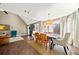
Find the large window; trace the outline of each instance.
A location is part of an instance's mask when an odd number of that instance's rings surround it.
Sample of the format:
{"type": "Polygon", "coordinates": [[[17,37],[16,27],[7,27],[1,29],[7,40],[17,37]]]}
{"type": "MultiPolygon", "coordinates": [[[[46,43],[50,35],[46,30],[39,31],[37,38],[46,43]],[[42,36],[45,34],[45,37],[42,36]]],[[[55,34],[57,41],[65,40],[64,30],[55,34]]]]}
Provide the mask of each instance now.
{"type": "Polygon", "coordinates": [[[55,34],[60,34],[60,19],[59,19],[55,21],[54,21],[52,25],[54,27],[52,27],[54,35],[55,34]]]}
{"type": "Polygon", "coordinates": [[[60,34],[60,20],[59,19],[57,20],[53,20],[55,21],[51,20],[53,21],[52,24],[48,25],[47,24],[41,25],[45,28],[43,28],[44,32],[55,34],[60,34]]]}
{"type": "Polygon", "coordinates": [[[35,26],[35,27],[34,31],[39,32],[40,31],[39,27],[39,23],[34,24],[35,26]]]}

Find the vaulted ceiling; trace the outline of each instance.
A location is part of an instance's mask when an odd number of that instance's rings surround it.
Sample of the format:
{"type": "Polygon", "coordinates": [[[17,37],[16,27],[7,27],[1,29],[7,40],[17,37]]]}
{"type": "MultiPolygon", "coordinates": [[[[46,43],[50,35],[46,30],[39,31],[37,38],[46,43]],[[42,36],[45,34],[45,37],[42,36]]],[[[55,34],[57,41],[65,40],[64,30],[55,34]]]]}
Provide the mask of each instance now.
{"type": "Polygon", "coordinates": [[[45,20],[49,18],[53,18],[51,19],[55,18],[67,15],[70,13],[71,13],[76,10],[79,6],[79,4],[70,4],[72,3],[68,4],[66,4],[62,3],[64,4],[60,3],[0,3],[0,10],[4,10],[17,14],[28,24],[30,24],[41,20],[45,20]],[[47,15],[50,14],[50,16],[47,15]]]}

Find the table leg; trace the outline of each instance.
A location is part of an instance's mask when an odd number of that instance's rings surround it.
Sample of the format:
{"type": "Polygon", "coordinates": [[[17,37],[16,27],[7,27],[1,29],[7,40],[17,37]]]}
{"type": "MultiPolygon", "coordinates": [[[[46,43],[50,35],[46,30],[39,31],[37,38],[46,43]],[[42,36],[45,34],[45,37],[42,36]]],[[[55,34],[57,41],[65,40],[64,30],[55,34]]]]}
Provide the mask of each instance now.
{"type": "Polygon", "coordinates": [[[53,41],[54,40],[50,40],[52,41],[50,44],[50,49],[52,49],[53,41]]]}

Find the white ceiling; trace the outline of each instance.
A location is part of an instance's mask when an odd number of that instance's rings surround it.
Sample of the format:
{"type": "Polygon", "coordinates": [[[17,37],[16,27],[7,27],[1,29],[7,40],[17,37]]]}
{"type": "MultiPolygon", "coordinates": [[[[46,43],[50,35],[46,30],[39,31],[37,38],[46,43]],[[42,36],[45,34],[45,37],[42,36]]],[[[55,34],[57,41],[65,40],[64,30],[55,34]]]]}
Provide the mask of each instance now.
{"type": "Polygon", "coordinates": [[[13,13],[17,14],[22,17],[25,22],[27,21],[27,24],[30,24],[36,22],[40,20],[44,20],[48,19],[48,13],[50,13],[50,14],[49,18],[53,18],[51,19],[63,16],[73,12],[74,11],[79,7],[79,4],[69,4],[55,3],[1,3],[0,5],[0,9],[2,9],[13,13]],[[26,12],[23,11],[26,10],[26,12]],[[27,13],[28,11],[29,13],[30,14],[27,13]]]}

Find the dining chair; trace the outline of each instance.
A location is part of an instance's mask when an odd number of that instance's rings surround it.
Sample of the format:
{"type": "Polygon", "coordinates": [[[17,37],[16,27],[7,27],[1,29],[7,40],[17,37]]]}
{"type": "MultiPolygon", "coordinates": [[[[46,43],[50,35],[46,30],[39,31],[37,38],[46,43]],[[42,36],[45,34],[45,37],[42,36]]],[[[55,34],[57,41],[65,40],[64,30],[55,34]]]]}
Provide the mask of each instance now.
{"type": "Polygon", "coordinates": [[[47,47],[48,39],[49,38],[45,35],[47,34],[41,33],[40,32],[41,44],[47,47]]]}
{"type": "Polygon", "coordinates": [[[53,42],[53,49],[56,44],[62,46],[63,46],[65,53],[67,54],[66,48],[67,50],[68,48],[67,43],[70,36],[70,33],[65,33],[65,34],[64,38],[59,39],[61,40],[54,39],[53,42]]]}
{"type": "Polygon", "coordinates": [[[36,32],[34,33],[36,42],[38,42],[39,38],[39,34],[40,33],[36,32]]]}

